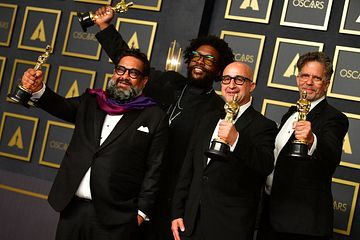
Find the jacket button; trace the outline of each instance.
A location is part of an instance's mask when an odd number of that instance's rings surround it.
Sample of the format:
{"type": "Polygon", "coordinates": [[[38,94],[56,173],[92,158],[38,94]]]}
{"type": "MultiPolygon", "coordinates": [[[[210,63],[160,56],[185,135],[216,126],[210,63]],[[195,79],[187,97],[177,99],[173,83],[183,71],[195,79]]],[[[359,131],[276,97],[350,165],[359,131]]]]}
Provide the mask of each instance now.
{"type": "Polygon", "coordinates": [[[208,180],[208,176],[203,176],[203,180],[206,181],[208,180]]]}

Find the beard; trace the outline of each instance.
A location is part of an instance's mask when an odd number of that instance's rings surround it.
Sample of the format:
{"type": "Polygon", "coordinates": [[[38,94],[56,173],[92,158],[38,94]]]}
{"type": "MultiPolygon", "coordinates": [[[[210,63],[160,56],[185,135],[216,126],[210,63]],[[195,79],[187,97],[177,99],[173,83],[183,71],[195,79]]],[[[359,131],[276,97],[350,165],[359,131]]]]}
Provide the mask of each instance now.
{"type": "Polygon", "coordinates": [[[127,102],[138,96],[142,93],[142,89],[137,88],[136,86],[132,86],[130,81],[125,79],[110,79],[109,83],[108,81],[107,91],[110,99],[121,102],[127,102]],[[123,89],[117,86],[118,82],[122,82],[130,84],[128,90],[123,89]]]}
{"type": "Polygon", "coordinates": [[[204,76],[201,78],[194,78],[192,74],[192,70],[196,67],[200,67],[196,65],[188,67],[187,71],[187,75],[189,80],[190,85],[200,88],[205,88],[203,89],[211,88],[215,80],[216,81],[218,79],[218,75],[212,72],[207,71],[207,69],[203,68],[202,68],[204,72],[204,76]]]}

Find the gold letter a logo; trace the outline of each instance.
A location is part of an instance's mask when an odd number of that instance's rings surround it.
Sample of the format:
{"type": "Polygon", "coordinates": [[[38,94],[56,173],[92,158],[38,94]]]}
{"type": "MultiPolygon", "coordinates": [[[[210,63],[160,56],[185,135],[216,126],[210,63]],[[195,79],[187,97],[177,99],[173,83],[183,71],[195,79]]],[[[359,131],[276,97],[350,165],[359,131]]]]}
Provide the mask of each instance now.
{"type": "Polygon", "coordinates": [[[76,79],[71,86],[65,97],[66,98],[76,97],[79,96],[79,91],[77,81],[76,79]]]}
{"type": "Polygon", "coordinates": [[[43,20],[41,20],[33,33],[30,39],[32,40],[36,40],[38,39],[42,42],[46,42],[46,40],[44,24],[43,20]]]}
{"type": "Polygon", "coordinates": [[[296,65],[297,62],[300,56],[298,55],[300,54],[297,54],[292,61],[288,67],[283,75],[283,77],[288,77],[288,78],[294,75],[295,76],[299,75],[298,74],[298,71],[296,65]]]}
{"type": "Polygon", "coordinates": [[[128,46],[131,48],[139,49],[139,45],[138,40],[137,32],[134,32],[134,33],[128,42],[128,46]]]}
{"type": "Polygon", "coordinates": [[[343,149],[344,153],[348,154],[352,154],[352,149],[349,136],[349,134],[348,132],[345,136],[343,144],[343,149]]]}
{"type": "Polygon", "coordinates": [[[240,9],[245,9],[250,8],[254,11],[259,11],[258,0],[244,0],[240,6],[240,9]]]}
{"type": "Polygon", "coordinates": [[[10,140],[8,144],[9,147],[11,147],[15,146],[20,149],[23,149],[23,145],[21,129],[22,128],[18,127],[15,132],[11,139],[10,140]]]}

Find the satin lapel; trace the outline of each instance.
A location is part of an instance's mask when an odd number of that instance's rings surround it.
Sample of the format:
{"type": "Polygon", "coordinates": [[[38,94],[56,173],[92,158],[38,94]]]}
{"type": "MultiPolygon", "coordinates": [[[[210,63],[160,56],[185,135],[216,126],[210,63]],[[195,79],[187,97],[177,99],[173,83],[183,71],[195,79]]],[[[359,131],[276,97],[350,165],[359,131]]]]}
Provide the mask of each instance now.
{"type": "Polygon", "coordinates": [[[280,126],[278,127],[279,131],[283,126],[287,120],[297,109],[297,107],[295,106],[291,106],[288,110],[288,112],[284,114],[281,120],[280,126]]]}
{"type": "Polygon", "coordinates": [[[243,130],[245,128],[250,124],[253,118],[255,111],[253,107],[254,106],[249,106],[246,110],[239,118],[236,122],[235,125],[236,129],[240,134],[241,136],[241,133],[243,130]]]}
{"type": "MultiPolygon", "coordinates": [[[[203,139],[201,147],[202,151],[206,152],[205,151],[210,147],[210,143],[212,140],[212,136],[215,129],[220,118],[223,118],[222,113],[218,112],[214,112],[214,114],[208,117],[211,120],[207,121],[206,126],[203,127],[204,131],[205,134],[202,137],[203,139]]],[[[207,164],[208,159],[205,155],[204,153],[203,156],[203,160],[202,158],[204,168],[207,168],[212,162],[211,160],[208,165],[208,162],[207,164]]]]}
{"type": "Polygon", "coordinates": [[[96,104],[96,106],[94,116],[94,143],[96,147],[98,147],[100,143],[100,139],[101,135],[102,127],[106,114],[106,113],[99,108],[98,104],[96,104]]]}
{"type": "Polygon", "coordinates": [[[133,110],[135,111],[126,112],[117,124],[113,130],[101,146],[100,146],[98,150],[100,150],[109,144],[113,141],[122,133],[128,128],[131,126],[131,125],[140,114],[142,111],[133,110]]]}
{"type": "Polygon", "coordinates": [[[325,99],[319,103],[307,114],[306,118],[308,121],[312,121],[317,115],[321,113],[321,112],[327,105],[328,104],[326,99],[325,99]]]}

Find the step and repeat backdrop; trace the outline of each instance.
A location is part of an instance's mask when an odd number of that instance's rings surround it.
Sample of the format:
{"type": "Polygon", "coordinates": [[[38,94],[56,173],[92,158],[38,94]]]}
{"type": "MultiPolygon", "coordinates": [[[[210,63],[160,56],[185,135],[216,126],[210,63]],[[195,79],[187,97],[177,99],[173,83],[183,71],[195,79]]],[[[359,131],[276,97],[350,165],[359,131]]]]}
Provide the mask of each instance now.
{"type": "Polygon", "coordinates": [[[214,6],[213,18],[218,20],[210,22],[210,31],[223,37],[230,45],[234,51],[236,60],[246,62],[253,68],[257,85],[253,98],[253,103],[256,108],[269,118],[279,123],[283,114],[298,100],[299,96],[296,84],[296,62],[301,54],[311,51],[324,51],[333,59],[334,73],[327,94],[329,102],[348,116],[350,124],[349,130],[344,140],[342,160],[333,178],[332,188],[334,199],[335,218],[334,223],[334,239],[360,239],[359,222],[360,217],[358,200],[360,159],[359,145],[360,115],[360,44],[359,40],[360,30],[360,1],[354,0],[337,1],[329,0],[286,0],[282,1],[264,0],[228,0],[221,2],[216,2],[214,6]],[[223,9],[222,13],[217,9],[223,9]]]}
{"type": "MultiPolygon", "coordinates": [[[[156,69],[164,70],[170,43],[175,39],[181,47],[186,47],[189,40],[201,33],[215,34],[226,40],[234,51],[236,60],[248,63],[254,70],[257,87],[253,96],[253,105],[267,117],[278,122],[285,111],[299,99],[295,79],[297,73],[296,62],[300,55],[309,51],[325,51],[333,60],[335,71],[327,94],[329,102],[348,116],[350,123],[349,130],[344,140],[342,161],[333,178],[334,208],[335,212],[334,239],[360,239],[360,216],[358,198],[360,178],[360,107],[360,0],[285,0],[281,1],[265,0],[182,0],[178,1],[164,0],[134,0],[134,5],[125,13],[117,14],[113,23],[130,46],[139,48],[146,53],[156,69]]],[[[104,5],[114,5],[119,2],[115,0],[38,0],[22,1],[0,0],[0,193],[0,239],[53,239],[58,215],[46,203],[47,194],[70,140],[74,126],[53,117],[31,106],[27,108],[13,102],[8,96],[16,88],[23,73],[27,68],[35,66],[37,58],[44,53],[47,44],[52,49],[47,62],[42,66],[46,84],[56,92],[66,97],[78,96],[87,88],[104,88],[112,73],[113,65],[95,38],[97,26],[89,27],[85,33],[78,22],[77,12],[92,12],[104,5]]],[[[180,71],[186,73],[184,66],[180,71]]]]}

